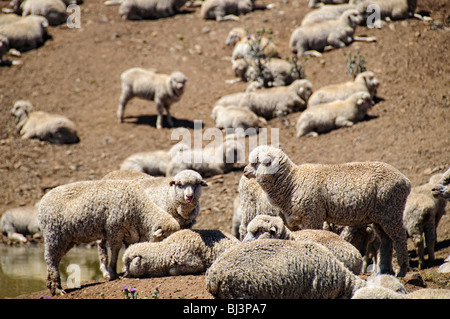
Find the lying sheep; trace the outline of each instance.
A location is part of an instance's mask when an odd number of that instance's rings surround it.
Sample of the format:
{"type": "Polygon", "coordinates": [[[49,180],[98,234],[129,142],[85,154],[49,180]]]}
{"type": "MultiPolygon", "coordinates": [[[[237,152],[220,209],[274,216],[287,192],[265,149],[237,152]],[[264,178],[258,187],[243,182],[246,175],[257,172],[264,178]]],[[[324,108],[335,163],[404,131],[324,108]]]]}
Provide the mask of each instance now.
{"type": "Polygon", "coordinates": [[[171,104],[179,100],[184,91],[187,78],[182,72],[174,72],[169,75],[156,73],[153,71],[140,68],[131,68],[121,74],[122,90],[117,114],[119,122],[123,122],[124,113],[126,105],[131,98],[136,97],[148,100],[154,101],[157,109],[158,114],[156,124],[157,129],[162,128],[162,121],[163,111],[165,110],[167,114],[167,120],[170,127],[174,125],[169,109],[171,104]]]}
{"type": "Polygon", "coordinates": [[[359,92],[366,92],[370,94],[373,100],[375,98],[377,90],[379,86],[379,82],[374,73],[370,71],[366,71],[357,75],[353,81],[349,81],[341,83],[333,84],[322,87],[313,93],[308,101],[308,106],[312,106],[338,100],[344,100],[353,94],[359,92]]]}
{"type": "Polygon", "coordinates": [[[76,244],[85,243],[100,240],[99,249],[100,266],[105,278],[112,280],[117,277],[116,270],[117,258],[123,243],[127,246],[140,241],[160,241],[180,229],[178,222],[147,198],[146,190],[140,183],[130,180],[100,180],[77,182],[57,187],[48,192],[40,201],[38,218],[40,227],[45,240],[45,258],[47,265],[47,286],[53,295],[57,292],[63,293],[60,280],[59,265],[62,257],[76,244]],[[108,265],[107,245],[111,250],[110,261],[108,265]]]}
{"type": "Polygon", "coordinates": [[[238,106],[240,107],[249,109],[259,116],[269,119],[273,118],[278,114],[289,114],[293,112],[303,111],[306,108],[308,99],[312,93],[312,84],[307,80],[296,80],[288,86],[282,86],[259,90],[243,95],[238,106]]]}
{"type": "Polygon", "coordinates": [[[247,61],[243,59],[239,59],[233,62],[232,69],[235,75],[243,81],[258,81],[267,86],[285,86],[290,84],[298,78],[294,74],[292,65],[288,61],[277,58],[270,58],[267,62],[263,61],[261,67],[262,71],[260,75],[255,60],[247,61]]]}
{"type": "Polygon", "coordinates": [[[50,25],[59,25],[67,21],[66,5],[63,1],[59,0],[12,0],[11,3],[14,12],[17,13],[22,14],[22,16],[37,15],[45,17],[50,25]]]}
{"type": "Polygon", "coordinates": [[[166,176],[167,166],[171,159],[179,152],[187,149],[187,146],[181,143],[178,143],[169,150],[159,150],[147,152],[141,152],[135,153],[125,159],[122,163],[120,167],[121,170],[132,170],[142,172],[154,176],[166,176]]]}
{"type": "Polygon", "coordinates": [[[26,206],[14,208],[8,210],[1,216],[0,221],[0,232],[6,234],[8,238],[20,242],[25,243],[29,240],[23,235],[38,235],[40,232],[38,221],[38,209],[36,205],[26,206]]]}
{"type": "Polygon", "coordinates": [[[33,105],[28,101],[19,100],[14,103],[11,113],[15,118],[16,122],[16,126],[22,138],[25,139],[36,138],[47,141],[51,143],[62,144],[67,144],[80,142],[76,129],[75,124],[70,120],[64,116],[60,115],[52,114],[40,111],[34,111],[33,105]]]}
{"type": "Polygon", "coordinates": [[[364,41],[374,41],[374,38],[355,37],[354,35],[356,27],[361,21],[362,19],[358,11],[353,8],[342,13],[338,19],[319,22],[314,24],[302,26],[296,29],[290,37],[289,46],[292,51],[300,56],[303,55],[307,55],[322,56],[318,51],[323,51],[326,47],[330,46],[334,48],[340,48],[349,45],[355,40],[364,41]]]}
{"type": "Polygon", "coordinates": [[[296,126],[297,133],[296,134],[297,137],[308,136],[316,136],[320,133],[328,132],[334,129],[353,126],[357,122],[362,121],[366,115],[368,110],[373,106],[373,101],[369,94],[365,92],[359,92],[352,95],[342,102],[341,100],[317,105],[307,109],[299,116],[296,126]]]}
{"type": "Polygon", "coordinates": [[[434,252],[437,236],[437,227],[441,218],[445,213],[446,200],[433,197],[432,190],[443,174],[435,174],[430,178],[429,182],[421,186],[413,187],[407,200],[403,216],[403,223],[408,235],[413,241],[418,253],[419,261],[419,269],[425,268],[424,249],[424,235],[428,253],[428,261],[431,267],[435,259],[434,252]]]}
{"type": "Polygon", "coordinates": [[[125,277],[148,277],[174,275],[197,274],[206,271],[217,258],[222,253],[229,248],[239,244],[240,242],[230,234],[222,232],[218,230],[180,230],[159,243],[139,243],[132,245],[126,249],[123,258],[125,269],[125,277]]]}
{"type": "Polygon", "coordinates": [[[236,16],[243,14],[246,14],[254,10],[259,9],[263,10],[272,6],[258,5],[254,4],[255,0],[205,0],[202,4],[200,15],[204,18],[202,19],[215,19],[216,21],[235,20],[240,19],[236,16]]]}
{"type": "Polygon", "coordinates": [[[241,145],[236,141],[227,139],[221,144],[214,147],[195,148],[178,153],[169,163],[167,169],[166,176],[172,176],[183,170],[190,169],[196,171],[204,178],[226,173],[232,170],[235,163],[239,161],[241,156],[241,145]]]}
{"type": "Polygon", "coordinates": [[[25,51],[35,49],[44,43],[47,38],[47,32],[48,22],[46,18],[40,16],[30,15],[17,20],[16,22],[0,25],[0,34],[8,38],[10,48],[16,49],[20,51],[25,51]]]}
{"type": "Polygon", "coordinates": [[[163,210],[171,215],[179,224],[181,229],[190,228],[196,223],[196,218],[200,211],[200,199],[202,192],[202,187],[208,187],[207,183],[203,180],[199,173],[191,170],[182,170],[173,177],[151,177],[143,173],[131,171],[114,171],[103,177],[103,179],[140,180],[145,188],[146,195],[147,199],[151,201],[163,210]]]}
{"type": "Polygon", "coordinates": [[[436,185],[433,187],[432,192],[433,196],[437,198],[442,198],[448,200],[446,201],[450,201],[450,167],[443,175],[436,185]]]}
{"type": "Polygon", "coordinates": [[[186,0],[167,0],[163,1],[157,0],[124,0],[121,4],[119,8],[119,12],[120,16],[124,19],[134,20],[149,19],[155,19],[167,17],[172,16],[179,12],[186,2],[186,0]]]}
{"type": "Polygon", "coordinates": [[[256,81],[251,81],[248,85],[244,92],[239,92],[230,94],[223,96],[219,99],[216,101],[215,105],[229,106],[230,105],[239,105],[240,101],[244,95],[245,95],[250,92],[252,92],[262,88],[262,84],[256,81]]]}
{"type": "Polygon", "coordinates": [[[257,116],[256,114],[249,109],[231,105],[229,106],[216,105],[213,109],[211,116],[214,121],[217,128],[224,129],[230,128],[235,130],[239,129],[246,130],[249,128],[253,128],[258,129],[267,126],[267,121],[262,117],[257,116]]]}
{"type": "Polygon", "coordinates": [[[315,8],[319,7],[320,8],[322,4],[337,5],[347,3],[350,1],[348,0],[309,0],[308,2],[308,6],[311,8],[315,8]]]}
{"type": "Polygon", "coordinates": [[[396,20],[407,19],[414,16],[417,4],[417,0],[365,0],[361,1],[351,1],[357,4],[361,11],[359,12],[367,12],[364,17],[367,17],[371,11],[366,10],[371,6],[376,6],[377,10],[377,13],[379,13],[379,18],[383,20],[396,20]]]}
{"type": "Polygon", "coordinates": [[[337,259],[341,261],[344,265],[346,267],[356,275],[360,274],[363,261],[360,253],[354,246],[343,239],[338,235],[330,231],[313,229],[306,229],[292,232],[284,225],[283,221],[280,217],[265,215],[257,215],[247,226],[247,234],[244,239],[243,242],[261,239],[279,239],[305,241],[318,243],[324,246],[332,252],[337,259]]]}
{"type": "Polygon", "coordinates": [[[281,299],[323,299],[350,298],[357,290],[365,285],[365,281],[352,273],[325,247],[317,243],[298,241],[288,241],[272,239],[247,242],[230,248],[220,255],[206,272],[206,282],[207,290],[217,298],[268,299],[276,298],[281,299]]]}
{"type": "Polygon", "coordinates": [[[356,5],[344,3],[346,4],[336,4],[324,5],[316,9],[309,12],[304,16],[302,20],[301,25],[302,26],[310,25],[316,23],[329,20],[335,20],[340,17],[342,13],[350,9],[354,9],[356,5]]]}
{"type": "Polygon", "coordinates": [[[244,175],[249,178],[254,178],[266,193],[270,202],[281,210],[287,225],[291,230],[295,227],[322,229],[324,221],[341,225],[360,227],[372,223],[381,241],[380,252],[380,273],[392,273],[392,244],[395,249],[398,263],[400,267],[398,276],[403,277],[408,269],[408,261],[407,238],[402,219],[404,207],[411,188],[411,183],[405,176],[392,166],[379,162],[360,162],[330,165],[320,164],[307,164],[297,165],[292,162],[284,152],[277,148],[268,146],[258,146],[249,154],[249,163],[244,170],[244,175]]]}

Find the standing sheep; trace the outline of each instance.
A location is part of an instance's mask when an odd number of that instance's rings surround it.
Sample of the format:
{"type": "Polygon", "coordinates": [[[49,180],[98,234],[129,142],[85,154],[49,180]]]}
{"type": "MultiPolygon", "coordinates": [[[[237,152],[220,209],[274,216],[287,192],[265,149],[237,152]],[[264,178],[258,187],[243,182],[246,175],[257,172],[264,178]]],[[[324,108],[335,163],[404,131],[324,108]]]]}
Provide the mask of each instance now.
{"type": "Polygon", "coordinates": [[[229,234],[216,230],[180,230],[162,241],[157,243],[140,243],[134,244],[127,248],[124,254],[123,259],[126,277],[145,277],[192,274],[197,274],[206,271],[217,258],[221,254],[229,248],[240,243],[236,238],[229,234]]]}
{"type": "Polygon", "coordinates": [[[350,298],[354,292],[365,285],[365,281],[352,273],[324,246],[312,242],[288,241],[273,239],[259,240],[243,243],[230,248],[220,255],[206,272],[206,282],[207,290],[217,298],[270,299],[276,298],[281,299],[285,298],[292,299],[323,299],[350,298]]]}
{"type": "Polygon", "coordinates": [[[432,193],[432,189],[444,174],[435,174],[430,178],[429,182],[421,186],[413,187],[406,203],[403,218],[403,223],[409,237],[411,237],[418,252],[419,262],[419,269],[425,268],[424,249],[424,235],[428,253],[430,267],[434,262],[434,249],[437,237],[437,227],[441,218],[445,213],[446,200],[433,197],[432,193]]]}
{"type": "Polygon", "coordinates": [[[169,75],[163,74],[158,74],[153,71],[140,68],[131,68],[121,74],[122,90],[117,114],[119,122],[123,122],[125,107],[129,100],[134,97],[138,97],[144,99],[154,101],[155,103],[158,115],[157,117],[156,126],[158,129],[162,128],[162,121],[163,111],[165,110],[167,114],[167,120],[170,127],[174,126],[169,110],[171,104],[179,100],[184,91],[187,80],[187,78],[182,72],[174,72],[169,75]]]}
{"type": "Polygon", "coordinates": [[[373,106],[373,102],[369,94],[365,92],[359,92],[352,95],[344,101],[339,100],[337,101],[321,104],[306,109],[299,117],[296,126],[297,132],[296,137],[309,136],[316,136],[320,133],[328,132],[334,129],[344,127],[351,127],[357,122],[362,121],[366,115],[367,111],[373,106]]]}
{"type": "Polygon", "coordinates": [[[124,0],[121,4],[119,8],[119,12],[120,16],[124,19],[134,20],[149,19],[155,19],[167,17],[172,16],[179,12],[186,2],[186,0],[167,0],[163,1],[159,0],[124,0]]]}
{"type": "Polygon", "coordinates": [[[355,274],[359,275],[361,271],[363,262],[361,254],[359,252],[354,246],[343,239],[338,235],[330,231],[314,229],[306,229],[292,232],[284,225],[283,221],[280,217],[265,215],[258,215],[247,225],[247,234],[244,239],[243,242],[261,239],[279,239],[305,241],[318,243],[324,246],[332,252],[336,258],[342,262],[347,268],[355,274]]]}
{"type": "Polygon", "coordinates": [[[59,267],[60,259],[76,244],[89,243],[100,239],[99,248],[100,267],[105,277],[111,280],[117,278],[116,270],[117,258],[123,243],[127,246],[140,241],[160,241],[180,229],[178,222],[148,199],[144,188],[139,182],[122,180],[98,180],[77,182],[57,187],[48,192],[40,201],[38,218],[40,227],[45,240],[45,258],[47,265],[47,286],[53,295],[58,291],[64,293],[61,286],[59,267]],[[111,257],[108,265],[107,246],[111,247],[111,257]]]}
{"type": "Polygon", "coordinates": [[[38,209],[36,205],[31,206],[19,207],[7,210],[0,218],[0,232],[6,234],[8,238],[19,242],[26,243],[27,239],[24,235],[36,235],[40,233],[40,230],[38,222],[38,209]]]}
{"type": "Polygon", "coordinates": [[[249,163],[244,170],[244,175],[249,178],[254,178],[266,193],[270,202],[281,210],[287,225],[291,230],[295,227],[322,229],[324,221],[341,225],[359,227],[373,223],[375,229],[381,241],[380,252],[380,273],[392,273],[392,248],[395,247],[399,269],[398,276],[405,276],[409,266],[406,231],[403,227],[402,217],[407,197],[411,188],[411,182],[395,168],[387,164],[379,162],[368,162],[327,165],[323,164],[307,164],[297,165],[292,162],[284,152],[277,148],[266,146],[258,146],[249,154],[249,163]]]}
{"type": "Polygon", "coordinates": [[[443,175],[441,178],[433,188],[432,191],[433,196],[437,198],[442,198],[448,200],[446,201],[450,201],[450,167],[443,175]]]}
{"type": "Polygon", "coordinates": [[[344,100],[354,94],[358,92],[366,92],[370,94],[373,100],[375,98],[379,82],[374,73],[370,71],[366,71],[357,75],[354,80],[322,87],[314,92],[311,96],[308,102],[308,107],[320,104],[331,102],[338,100],[344,100]]]}
{"type": "Polygon", "coordinates": [[[14,103],[11,113],[15,118],[16,122],[16,126],[22,138],[25,139],[36,138],[58,144],[68,144],[80,142],[77,133],[76,128],[74,123],[66,117],[61,115],[51,114],[40,111],[34,111],[33,105],[28,101],[19,100],[14,103]]]}
{"type": "Polygon", "coordinates": [[[25,51],[35,49],[44,43],[47,37],[47,31],[48,23],[47,19],[41,16],[29,15],[14,22],[0,25],[0,34],[8,38],[10,48],[16,49],[20,51],[25,51]]]}

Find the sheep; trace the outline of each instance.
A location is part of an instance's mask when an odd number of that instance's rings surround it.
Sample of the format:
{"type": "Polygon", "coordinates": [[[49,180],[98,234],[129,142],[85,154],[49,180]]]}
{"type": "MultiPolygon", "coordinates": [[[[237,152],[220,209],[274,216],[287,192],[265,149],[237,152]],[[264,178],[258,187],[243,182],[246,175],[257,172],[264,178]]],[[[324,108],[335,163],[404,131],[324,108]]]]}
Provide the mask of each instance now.
{"type": "Polygon", "coordinates": [[[344,100],[353,94],[359,92],[366,92],[370,94],[373,100],[375,98],[377,90],[380,84],[374,73],[370,71],[365,71],[357,75],[353,81],[349,81],[341,83],[333,84],[326,86],[322,87],[314,92],[313,93],[308,101],[308,107],[317,105],[338,100],[344,100]]]}
{"type": "Polygon", "coordinates": [[[252,60],[248,61],[244,59],[239,59],[233,62],[232,69],[235,75],[243,81],[258,81],[267,86],[283,86],[288,85],[295,81],[298,77],[293,72],[293,68],[292,64],[285,60],[277,58],[271,58],[267,61],[261,61],[261,65],[259,69],[257,62],[252,60]],[[262,70],[260,75],[258,69],[262,70]]]}
{"type": "Polygon", "coordinates": [[[180,230],[179,222],[148,199],[144,188],[140,183],[130,180],[97,180],[95,181],[81,181],[56,187],[43,196],[39,204],[38,220],[45,241],[45,258],[47,265],[47,286],[52,294],[65,293],[61,286],[59,267],[60,260],[75,244],[88,243],[97,240],[101,240],[98,247],[101,269],[105,278],[111,280],[117,278],[116,267],[118,254],[123,243],[127,246],[140,241],[160,241],[176,231],[180,230]],[[111,249],[110,261],[108,265],[107,244],[111,249]]]}
{"type": "Polygon", "coordinates": [[[283,239],[290,240],[309,241],[321,244],[331,251],[337,259],[341,261],[347,268],[355,274],[359,275],[361,271],[363,262],[361,254],[354,246],[343,239],[338,235],[330,231],[313,229],[307,229],[291,232],[284,224],[282,219],[276,216],[262,215],[257,215],[247,226],[247,234],[244,239],[243,242],[259,239],[283,239]]]}
{"type": "Polygon", "coordinates": [[[419,15],[414,14],[417,4],[417,0],[364,0],[362,1],[351,1],[354,3],[360,8],[360,12],[366,13],[365,16],[368,16],[367,9],[371,6],[376,6],[377,10],[377,13],[379,13],[379,18],[383,20],[396,20],[407,19],[413,17],[420,19],[424,19],[419,15]]]}
{"type": "Polygon", "coordinates": [[[181,72],[174,72],[169,75],[155,73],[154,71],[141,68],[132,68],[125,71],[121,74],[122,90],[117,114],[119,122],[123,122],[125,109],[126,105],[131,98],[136,97],[148,100],[154,101],[156,106],[158,115],[156,122],[156,126],[158,129],[162,128],[162,121],[163,111],[165,110],[167,114],[167,120],[170,127],[175,126],[169,111],[170,105],[180,99],[184,91],[187,80],[187,77],[181,72]]]}
{"type": "Polygon", "coordinates": [[[346,4],[329,5],[325,5],[309,12],[302,18],[301,26],[305,26],[324,21],[338,19],[344,11],[355,8],[356,5],[344,3],[346,4]]]}
{"type": "Polygon", "coordinates": [[[15,13],[20,13],[24,16],[33,15],[37,15],[45,17],[50,25],[59,25],[67,21],[66,5],[63,1],[59,0],[12,0],[11,5],[15,13]]]}
{"type": "Polygon", "coordinates": [[[47,141],[51,143],[64,144],[78,143],[80,139],[77,134],[76,127],[74,123],[66,117],[61,115],[47,113],[42,111],[35,111],[33,106],[29,101],[19,100],[14,103],[11,113],[15,118],[16,122],[16,126],[21,136],[21,138],[26,139],[36,138],[47,141]]]}
{"type": "Polygon", "coordinates": [[[293,112],[303,111],[306,108],[308,99],[312,93],[313,86],[308,80],[302,79],[304,80],[296,80],[288,86],[282,86],[259,90],[243,95],[239,103],[239,107],[249,109],[259,116],[270,119],[280,114],[289,114],[293,112]]]}
{"type": "Polygon", "coordinates": [[[450,167],[447,171],[443,173],[443,175],[436,185],[432,188],[432,193],[434,197],[446,199],[448,201],[450,201],[450,167]]]}
{"type": "Polygon", "coordinates": [[[203,177],[210,177],[215,175],[227,173],[233,169],[235,163],[240,160],[242,148],[238,142],[231,139],[227,139],[219,145],[215,145],[214,147],[196,148],[179,152],[176,156],[172,158],[167,167],[166,176],[172,176],[183,170],[190,169],[196,171],[203,177]]]}
{"type": "Polygon", "coordinates": [[[402,218],[406,200],[411,188],[411,183],[403,174],[389,164],[378,162],[358,162],[339,164],[307,164],[295,165],[284,152],[277,148],[263,145],[255,148],[249,155],[249,163],[244,169],[244,176],[255,179],[266,193],[270,202],[281,210],[288,228],[299,227],[315,229],[322,229],[324,221],[341,225],[361,227],[372,223],[381,241],[380,250],[380,273],[392,273],[392,248],[394,247],[400,269],[397,276],[402,277],[406,274],[409,265],[406,232],[403,226],[402,218]]]}
{"type": "Polygon", "coordinates": [[[258,129],[267,126],[267,121],[262,117],[257,116],[256,114],[249,109],[231,105],[229,106],[216,105],[213,109],[211,116],[214,121],[217,128],[224,129],[230,128],[235,130],[240,129],[244,131],[249,128],[253,128],[258,129]]]}
{"type": "Polygon", "coordinates": [[[328,132],[334,129],[344,127],[351,127],[357,122],[362,121],[366,115],[367,111],[374,105],[371,97],[367,92],[359,92],[352,95],[342,102],[341,100],[317,105],[306,109],[298,118],[296,126],[297,133],[296,134],[297,137],[308,136],[316,136],[320,133],[328,132]]]}
{"type": "Polygon", "coordinates": [[[173,177],[152,177],[143,173],[132,171],[113,171],[102,178],[105,179],[111,179],[134,180],[138,179],[142,182],[145,189],[147,199],[151,201],[174,218],[179,224],[181,229],[190,228],[196,223],[196,219],[200,211],[200,199],[202,192],[202,187],[208,187],[207,183],[202,178],[199,173],[191,170],[182,170],[173,177]]]}
{"type": "Polygon", "coordinates": [[[135,153],[126,158],[122,163],[120,167],[121,170],[132,170],[142,172],[154,176],[166,176],[167,166],[171,159],[171,158],[175,157],[177,153],[187,149],[186,144],[178,143],[169,150],[158,150],[147,152],[141,152],[135,153]]]}
{"type": "Polygon", "coordinates": [[[325,247],[317,243],[298,241],[289,241],[274,239],[268,239],[242,243],[228,249],[220,255],[206,272],[206,282],[207,290],[216,298],[266,299],[271,298],[313,299],[350,298],[358,288],[365,286],[365,281],[352,273],[325,247]]]}
{"type": "Polygon", "coordinates": [[[230,234],[217,230],[189,230],[185,229],[177,232],[160,242],[150,243],[136,243],[127,248],[123,256],[123,261],[125,268],[125,277],[149,277],[158,276],[194,274],[202,273],[227,249],[240,243],[237,239],[230,234]]]}
{"type": "MultiPolygon", "coordinates": [[[[252,45],[257,45],[256,40],[257,39],[255,35],[251,36],[248,36],[246,30],[241,27],[237,27],[230,30],[225,43],[229,46],[234,45],[232,56],[232,63],[238,59],[248,59],[252,58],[251,52],[252,48],[252,45]]],[[[277,46],[268,38],[265,36],[261,36],[259,45],[264,57],[279,57],[277,46]]]]}
{"type": "Polygon", "coordinates": [[[357,40],[360,41],[375,41],[375,38],[354,37],[356,25],[360,23],[362,19],[358,11],[353,8],[342,13],[338,19],[319,22],[311,25],[302,26],[294,30],[290,38],[289,47],[292,51],[300,56],[305,55],[321,56],[322,54],[317,51],[323,51],[327,46],[331,46],[334,48],[340,48],[348,45],[357,40]]]}
{"type": "Polygon", "coordinates": [[[319,7],[320,8],[322,4],[337,5],[344,4],[349,2],[349,0],[309,0],[308,2],[308,6],[311,8],[315,8],[319,7]]]}
{"type": "Polygon", "coordinates": [[[240,234],[239,230],[242,218],[242,214],[239,193],[235,198],[233,202],[233,208],[232,227],[231,232],[236,238],[240,238],[240,234]]]}
{"type": "Polygon", "coordinates": [[[8,238],[25,244],[28,240],[24,235],[38,236],[40,232],[38,221],[38,209],[36,205],[29,205],[31,206],[26,206],[14,208],[8,210],[1,216],[0,221],[0,232],[6,234],[8,238]]]}
{"type": "Polygon", "coordinates": [[[200,14],[203,19],[214,19],[217,21],[236,20],[240,19],[236,16],[243,14],[246,14],[254,10],[258,9],[262,10],[271,8],[274,5],[258,5],[254,4],[255,0],[205,0],[202,4],[200,14]]]}
{"type": "Polygon", "coordinates": [[[41,16],[29,15],[18,20],[12,23],[7,23],[0,26],[0,34],[8,38],[10,48],[16,49],[20,51],[25,51],[35,49],[44,43],[47,37],[47,31],[48,23],[47,19],[41,16]]]}
{"type": "Polygon", "coordinates": [[[432,289],[428,288],[426,289],[419,289],[409,293],[406,295],[406,299],[450,299],[450,290],[446,289],[432,289]]]}
{"type": "Polygon", "coordinates": [[[437,233],[437,227],[441,218],[445,213],[446,200],[433,197],[432,190],[443,174],[435,174],[430,178],[428,183],[412,188],[410,195],[408,197],[403,215],[403,223],[408,235],[413,241],[418,253],[419,261],[419,269],[425,268],[424,249],[424,240],[423,235],[424,233],[428,254],[428,264],[433,265],[435,259],[434,252],[434,248],[436,243],[437,233]]]}
{"type": "Polygon", "coordinates": [[[248,94],[247,93],[255,91],[261,89],[262,87],[261,83],[260,83],[256,81],[251,81],[248,85],[244,92],[239,92],[233,93],[226,95],[223,96],[216,101],[215,105],[229,106],[232,105],[239,105],[240,101],[244,95],[248,94]]]}
{"type": "Polygon", "coordinates": [[[156,0],[124,0],[121,4],[119,8],[119,12],[120,16],[124,19],[136,20],[147,19],[155,19],[167,17],[172,16],[179,12],[186,2],[186,0],[168,0],[164,1],[156,0]]]}

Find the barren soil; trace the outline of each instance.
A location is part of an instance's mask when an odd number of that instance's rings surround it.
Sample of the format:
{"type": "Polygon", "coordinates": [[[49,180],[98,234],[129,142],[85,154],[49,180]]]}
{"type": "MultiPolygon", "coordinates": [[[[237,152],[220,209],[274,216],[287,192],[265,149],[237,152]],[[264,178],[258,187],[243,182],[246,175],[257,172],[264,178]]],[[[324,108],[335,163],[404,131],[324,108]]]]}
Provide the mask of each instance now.
{"type": "MultiPolygon", "coordinates": [[[[51,39],[38,49],[27,52],[20,58],[8,57],[22,61],[22,66],[0,67],[0,212],[16,206],[35,203],[51,188],[74,181],[98,179],[118,167],[123,159],[135,152],[168,148],[178,141],[170,138],[175,128],[155,129],[156,112],[153,102],[135,99],[128,104],[125,123],[119,124],[115,118],[120,92],[120,73],[131,67],[153,68],[165,74],[179,69],[189,78],[184,96],[171,109],[177,127],[186,127],[193,134],[193,120],[201,120],[205,129],[215,127],[210,115],[215,101],[223,95],[244,90],[246,83],[226,84],[226,80],[233,79],[230,58],[232,49],[224,44],[230,28],[241,25],[253,32],[262,27],[272,29],[282,57],[291,57],[288,42],[291,33],[309,10],[304,0],[263,1],[277,4],[273,10],[251,12],[236,22],[205,21],[199,17],[199,8],[186,8],[182,14],[158,20],[121,21],[117,6],[105,7],[102,0],[86,0],[81,6],[81,29],[72,29],[62,26],[48,28],[51,39]],[[14,121],[9,113],[14,101],[27,98],[40,110],[66,115],[76,123],[81,141],[73,145],[54,145],[34,140],[22,140],[17,134],[14,121]]],[[[435,27],[433,23],[412,19],[390,23],[382,29],[357,28],[357,35],[376,36],[377,43],[353,43],[348,47],[324,53],[323,58],[310,58],[306,65],[306,76],[316,88],[329,84],[350,80],[351,76],[346,72],[344,52],[360,50],[367,60],[367,69],[375,72],[381,83],[377,96],[379,101],[369,112],[367,119],[349,128],[344,128],[313,138],[295,138],[295,125],[299,113],[269,121],[269,127],[279,129],[282,149],[297,163],[340,163],[352,161],[381,161],[389,163],[405,174],[415,186],[426,182],[432,173],[444,171],[450,164],[450,31],[435,27]]],[[[122,279],[111,282],[86,283],[63,298],[123,298],[122,286],[136,287],[141,297],[150,297],[157,287],[160,291],[159,298],[212,298],[205,288],[204,275],[141,279],[122,279]]],[[[233,172],[207,179],[209,187],[204,190],[201,202],[202,207],[196,228],[230,231],[234,200],[243,163],[233,172]]],[[[435,274],[435,270],[450,253],[450,214],[446,214],[439,225],[436,264],[420,273],[427,287],[438,287],[450,289],[448,276],[435,274]]],[[[450,2],[446,0],[420,0],[417,11],[425,11],[449,27],[450,2]]],[[[417,271],[417,259],[410,241],[411,271],[417,271]]],[[[21,297],[36,298],[49,295],[46,290],[21,297]]],[[[407,284],[410,291],[419,287],[407,284]]],[[[7,7],[7,1],[1,1],[0,6],[7,7]]]]}

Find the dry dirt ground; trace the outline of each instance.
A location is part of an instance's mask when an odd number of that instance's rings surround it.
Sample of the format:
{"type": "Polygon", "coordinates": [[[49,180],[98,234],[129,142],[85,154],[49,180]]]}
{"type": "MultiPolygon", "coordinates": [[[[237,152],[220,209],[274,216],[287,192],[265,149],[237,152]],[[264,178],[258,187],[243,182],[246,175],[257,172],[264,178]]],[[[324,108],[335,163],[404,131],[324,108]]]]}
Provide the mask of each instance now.
{"type": "MultiPolygon", "coordinates": [[[[50,188],[73,181],[98,179],[118,167],[123,159],[134,152],[169,148],[178,141],[170,138],[175,129],[155,129],[156,113],[153,103],[137,99],[131,101],[127,107],[125,124],[117,123],[116,110],[120,93],[120,73],[131,67],[154,68],[165,74],[178,69],[188,76],[187,88],[180,101],[171,108],[177,127],[187,127],[192,134],[193,120],[202,120],[204,129],[215,127],[210,115],[215,101],[223,95],[244,90],[246,83],[228,84],[224,81],[234,78],[229,59],[232,49],[224,44],[227,34],[234,26],[242,26],[253,32],[263,27],[272,29],[282,57],[291,57],[288,42],[291,33],[309,10],[304,0],[270,1],[276,4],[275,9],[255,12],[241,17],[240,22],[203,21],[199,15],[199,8],[186,8],[183,14],[159,20],[121,21],[117,7],[105,7],[102,0],[86,0],[81,6],[81,29],[70,29],[65,26],[49,27],[51,39],[38,49],[24,53],[20,59],[22,66],[0,67],[0,211],[20,205],[36,203],[50,188]],[[14,101],[27,98],[40,110],[66,115],[76,123],[81,141],[73,145],[54,145],[34,140],[21,140],[9,112],[14,101]]],[[[354,43],[348,47],[325,53],[322,58],[310,58],[306,65],[306,77],[316,87],[352,79],[346,72],[344,53],[360,50],[367,60],[367,69],[375,72],[381,83],[378,93],[379,101],[370,111],[366,120],[350,128],[339,129],[315,138],[295,138],[295,125],[299,113],[271,120],[268,127],[280,129],[280,143],[285,152],[297,163],[339,163],[351,161],[383,161],[395,166],[409,178],[414,186],[426,182],[432,173],[444,171],[450,164],[450,31],[437,27],[432,23],[412,19],[390,23],[382,29],[357,28],[357,35],[377,36],[377,43],[354,43]]],[[[150,297],[157,287],[160,291],[159,298],[212,298],[205,290],[204,275],[133,280],[122,279],[106,283],[90,283],[69,293],[65,298],[123,298],[122,286],[135,286],[142,297],[150,297]]],[[[196,228],[230,231],[234,198],[237,194],[237,186],[243,164],[233,172],[208,180],[209,186],[203,193],[201,203],[202,207],[196,228]]],[[[427,286],[449,288],[449,277],[435,275],[435,270],[450,253],[450,213],[443,217],[439,227],[436,265],[420,273],[427,286]]],[[[450,4],[447,0],[419,0],[418,11],[425,11],[448,27],[450,4]]],[[[417,259],[409,242],[412,270],[417,272],[417,259]]],[[[47,290],[22,297],[35,298],[48,295],[47,290]]],[[[8,3],[1,0],[0,5],[4,8],[8,3]]],[[[411,290],[418,286],[408,285],[411,290]]]]}

